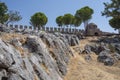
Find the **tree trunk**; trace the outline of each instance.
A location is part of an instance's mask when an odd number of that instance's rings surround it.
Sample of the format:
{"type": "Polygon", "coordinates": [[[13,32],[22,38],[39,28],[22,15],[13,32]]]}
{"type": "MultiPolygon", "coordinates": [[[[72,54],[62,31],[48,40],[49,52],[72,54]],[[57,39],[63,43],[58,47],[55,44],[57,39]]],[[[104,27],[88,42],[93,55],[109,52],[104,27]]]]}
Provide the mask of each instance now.
{"type": "Polygon", "coordinates": [[[85,36],[87,32],[86,28],[88,24],[88,20],[86,20],[85,22],[84,20],[84,24],[85,36]]]}
{"type": "Polygon", "coordinates": [[[118,34],[120,34],[120,27],[118,30],[118,34]]]}
{"type": "Polygon", "coordinates": [[[88,20],[87,20],[85,21],[84,22],[84,28],[86,31],[86,28],[88,24],[88,20]]]}
{"type": "Polygon", "coordinates": [[[38,30],[40,30],[40,26],[38,26],[38,30]]]}
{"type": "Polygon", "coordinates": [[[70,25],[70,32],[69,30],[70,34],[72,32],[71,27],[72,29],[72,25],[70,25]]]}
{"type": "Polygon", "coordinates": [[[10,22],[11,21],[8,21],[4,24],[8,25],[10,22]]]}

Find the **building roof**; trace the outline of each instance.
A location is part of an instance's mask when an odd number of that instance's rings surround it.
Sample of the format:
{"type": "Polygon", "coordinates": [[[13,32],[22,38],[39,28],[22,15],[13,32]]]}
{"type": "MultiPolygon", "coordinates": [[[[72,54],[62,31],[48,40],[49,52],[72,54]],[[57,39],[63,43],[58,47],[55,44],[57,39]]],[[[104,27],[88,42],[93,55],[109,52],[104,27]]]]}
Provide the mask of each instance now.
{"type": "Polygon", "coordinates": [[[97,27],[98,26],[94,23],[90,23],[87,25],[87,29],[96,29],[97,27]]]}
{"type": "Polygon", "coordinates": [[[95,23],[90,23],[87,25],[96,25],[97,26],[95,23]]]}

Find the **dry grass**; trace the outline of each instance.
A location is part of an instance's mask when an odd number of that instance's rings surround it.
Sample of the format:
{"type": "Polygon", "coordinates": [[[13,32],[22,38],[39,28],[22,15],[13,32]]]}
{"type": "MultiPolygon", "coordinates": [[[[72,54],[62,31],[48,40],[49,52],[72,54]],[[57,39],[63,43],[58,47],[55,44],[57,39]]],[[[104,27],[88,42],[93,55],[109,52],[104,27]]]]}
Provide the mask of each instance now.
{"type": "Polygon", "coordinates": [[[4,33],[6,34],[3,33],[0,37],[3,41],[9,41],[14,38],[17,38],[21,40],[19,41],[23,44],[24,44],[26,40],[26,36],[21,34],[13,33],[4,33]]]}
{"type": "Polygon", "coordinates": [[[56,61],[56,56],[53,51],[53,48],[48,48],[49,50],[49,52],[53,59],[56,61]]]}
{"type": "Polygon", "coordinates": [[[34,80],[39,80],[38,76],[35,74],[34,75],[34,80]]]}
{"type": "Polygon", "coordinates": [[[120,80],[120,75],[119,77],[120,72],[120,68],[116,67],[113,66],[113,67],[104,66],[102,63],[98,63],[95,58],[96,58],[96,55],[93,54],[92,57],[93,58],[92,61],[88,62],[85,61],[83,56],[81,55],[82,56],[76,55],[76,57],[74,58],[72,58],[68,68],[68,72],[64,78],[64,80],[120,80]]]}
{"type": "Polygon", "coordinates": [[[51,73],[50,72],[48,68],[45,64],[46,63],[41,63],[43,64],[40,64],[42,68],[46,71],[47,74],[51,73]]]}
{"type": "MultiPolygon", "coordinates": [[[[13,39],[15,38],[19,39],[20,43],[23,44],[26,42],[26,36],[20,34],[14,33],[3,33],[0,37],[3,41],[8,42],[13,39]]],[[[25,52],[24,49],[21,47],[23,46],[18,46],[13,45],[21,54],[23,57],[25,52]]]]}
{"type": "Polygon", "coordinates": [[[21,54],[22,58],[23,57],[25,52],[23,48],[22,47],[14,46],[21,54]]]}
{"type": "MultiPolygon", "coordinates": [[[[68,72],[64,78],[64,80],[120,80],[120,75],[119,77],[120,73],[120,67],[117,66],[119,65],[111,66],[112,67],[108,66],[105,66],[101,63],[97,62],[97,54],[96,56],[93,52],[92,56],[91,54],[92,60],[88,62],[85,61],[84,56],[86,55],[82,54],[79,54],[81,55],[77,54],[73,49],[71,50],[75,53],[75,57],[71,58],[70,62],[68,66],[68,72]]],[[[93,39],[98,39],[96,38],[87,38],[87,39],[80,41],[80,46],[83,50],[83,48],[86,44],[90,44],[89,41],[93,39]]]]}

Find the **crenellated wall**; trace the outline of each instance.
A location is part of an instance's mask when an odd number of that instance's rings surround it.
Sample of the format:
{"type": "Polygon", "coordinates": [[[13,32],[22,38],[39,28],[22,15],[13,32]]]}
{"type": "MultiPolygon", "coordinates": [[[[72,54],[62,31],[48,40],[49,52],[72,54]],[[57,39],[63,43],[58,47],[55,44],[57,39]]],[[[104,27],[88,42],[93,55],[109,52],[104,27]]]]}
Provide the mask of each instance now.
{"type": "MultiPolygon", "coordinates": [[[[68,33],[84,33],[84,30],[78,29],[71,28],[73,29],[69,28],[65,28],[57,27],[41,27],[40,30],[48,32],[52,32],[50,33],[55,32],[68,33]]],[[[7,27],[15,28],[19,30],[26,29],[28,29],[35,30],[35,28],[33,26],[19,25],[13,25],[9,24],[11,25],[7,25],[7,27]]],[[[36,29],[36,31],[37,30],[39,29],[36,29]]]]}

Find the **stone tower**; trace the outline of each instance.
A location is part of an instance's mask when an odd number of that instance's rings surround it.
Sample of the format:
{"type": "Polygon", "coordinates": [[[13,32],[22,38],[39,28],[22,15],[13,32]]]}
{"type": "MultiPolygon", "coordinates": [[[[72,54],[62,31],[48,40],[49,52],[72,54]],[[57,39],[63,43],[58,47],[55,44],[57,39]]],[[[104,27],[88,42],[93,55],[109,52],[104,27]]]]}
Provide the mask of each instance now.
{"type": "Polygon", "coordinates": [[[97,36],[102,35],[102,31],[98,28],[96,24],[92,23],[91,23],[87,25],[85,32],[86,35],[93,36],[97,36]]]}

